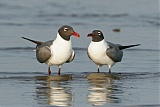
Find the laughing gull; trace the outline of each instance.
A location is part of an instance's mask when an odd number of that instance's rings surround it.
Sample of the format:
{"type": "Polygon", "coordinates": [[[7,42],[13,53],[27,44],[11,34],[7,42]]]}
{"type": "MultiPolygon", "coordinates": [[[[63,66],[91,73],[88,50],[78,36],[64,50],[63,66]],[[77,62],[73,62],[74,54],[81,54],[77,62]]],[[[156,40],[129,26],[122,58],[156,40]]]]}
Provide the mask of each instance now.
{"type": "Polygon", "coordinates": [[[46,42],[42,42],[33,40],[23,37],[22,38],[30,41],[36,44],[37,44],[36,49],[36,56],[37,60],[41,63],[46,63],[48,66],[48,75],[52,74],[51,73],[50,66],[57,65],[59,69],[58,70],[58,75],[60,75],[61,68],[62,64],[70,62],[74,59],[75,53],[72,47],[71,38],[70,40],[71,35],[75,36],[79,38],[81,36],[76,32],[75,32],[71,26],[65,25],[58,30],[57,36],[55,40],[51,40],[46,42]]]}
{"type": "Polygon", "coordinates": [[[136,46],[139,46],[140,44],[133,45],[123,46],[119,44],[114,44],[110,42],[104,40],[104,38],[103,33],[99,30],[94,30],[93,32],[87,35],[87,37],[92,37],[92,40],[89,45],[87,55],[88,53],[88,57],[98,66],[98,73],[100,72],[99,69],[101,66],[106,65],[108,66],[109,72],[107,73],[111,73],[111,68],[116,62],[120,62],[121,61],[123,56],[123,51],[121,50],[128,48],[136,46]]]}

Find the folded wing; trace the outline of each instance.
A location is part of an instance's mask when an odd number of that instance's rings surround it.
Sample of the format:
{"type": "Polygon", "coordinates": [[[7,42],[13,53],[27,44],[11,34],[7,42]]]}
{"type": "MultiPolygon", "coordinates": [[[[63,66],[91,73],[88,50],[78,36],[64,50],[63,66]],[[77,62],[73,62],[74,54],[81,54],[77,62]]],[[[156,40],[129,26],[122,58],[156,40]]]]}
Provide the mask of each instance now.
{"type": "Polygon", "coordinates": [[[43,63],[47,61],[51,56],[51,51],[50,46],[52,45],[53,41],[54,40],[50,40],[50,41],[45,42],[41,45],[37,47],[36,51],[36,55],[37,59],[40,63],[43,63]]]}
{"type": "Polygon", "coordinates": [[[106,51],[107,56],[111,58],[114,62],[120,62],[122,59],[123,55],[123,51],[120,50],[118,46],[110,42],[107,42],[107,43],[109,47],[106,51]]]}

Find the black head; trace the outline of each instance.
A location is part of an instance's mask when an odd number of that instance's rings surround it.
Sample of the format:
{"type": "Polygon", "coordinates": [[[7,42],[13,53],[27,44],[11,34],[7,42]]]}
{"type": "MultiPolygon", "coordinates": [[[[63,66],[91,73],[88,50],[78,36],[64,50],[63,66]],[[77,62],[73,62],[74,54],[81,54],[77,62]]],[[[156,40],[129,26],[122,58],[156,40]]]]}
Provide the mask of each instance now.
{"type": "Polygon", "coordinates": [[[94,42],[98,42],[103,40],[104,38],[103,33],[99,30],[94,30],[93,32],[87,35],[87,37],[92,37],[92,41],[94,42]]]}
{"type": "Polygon", "coordinates": [[[58,31],[59,34],[63,39],[68,41],[69,39],[70,41],[70,36],[72,35],[78,37],[79,39],[80,35],[76,32],[75,32],[71,26],[65,25],[61,27],[58,31]]]}

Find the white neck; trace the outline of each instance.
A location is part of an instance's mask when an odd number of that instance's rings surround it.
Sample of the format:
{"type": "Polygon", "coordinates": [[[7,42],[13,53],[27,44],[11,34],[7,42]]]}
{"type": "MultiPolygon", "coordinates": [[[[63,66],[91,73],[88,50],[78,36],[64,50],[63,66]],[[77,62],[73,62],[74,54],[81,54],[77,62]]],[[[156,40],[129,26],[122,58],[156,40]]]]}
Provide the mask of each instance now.
{"type": "Polygon", "coordinates": [[[57,36],[55,40],[56,41],[60,41],[67,42],[71,42],[71,40],[68,41],[63,39],[59,34],[57,31],[57,36]]]}
{"type": "Polygon", "coordinates": [[[94,48],[96,47],[98,49],[104,49],[108,48],[107,44],[105,40],[101,40],[103,41],[95,42],[91,41],[90,45],[89,46],[89,47],[94,48]]]}
{"type": "Polygon", "coordinates": [[[106,42],[105,41],[104,39],[101,41],[97,42],[91,41],[91,43],[101,44],[106,42]]]}
{"type": "Polygon", "coordinates": [[[59,47],[71,47],[72,46],[71,41],[71,40],[68,41],[63,39],[59,34],[58,32],[57,35],[57,36],[53,43],[55,43],[53,44],[59,47]]]}

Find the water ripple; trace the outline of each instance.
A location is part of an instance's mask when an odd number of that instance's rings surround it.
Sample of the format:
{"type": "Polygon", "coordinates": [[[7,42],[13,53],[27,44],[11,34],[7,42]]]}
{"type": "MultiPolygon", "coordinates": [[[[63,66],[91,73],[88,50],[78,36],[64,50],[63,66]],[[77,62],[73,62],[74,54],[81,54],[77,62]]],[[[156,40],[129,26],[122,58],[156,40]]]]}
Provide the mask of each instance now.
{"type": "MultiPolygon", "coordinates": [[[[37,77],[38,76],[46,76],[47,78],[47,73],[41,72],[0,72],[0,79],[28,79],[32,78],[32,79],[37,77]]],[[[137,72],[133,73],[112,73],[112,75],[117,76],[119,78],[121,79],[119,80],[128,79],[140,79],[151,78],[160,77],[160,72],[152,72],[154,73],[148,72],[144,72],[138,73],[140,72],[137,72]]],[[[91,72],[84,72],[74,73],[68,72],[65,74],[64,75],[68,74],[72,74],[73,79],[76,80],[82,79],[87,78],[85,77],[89,74],[91,74],[91,72]]],[[[52,75],[57,75],[57,73],[52,73],[52,75]]]]}
{"type": "Polygon", "coordinates": [[[42,18],[49,17],[74,17],[72,18],[78,17],[83,18],[98,17],[107,17],[114,18],[125,17],[129,15],[127,13],[117,14],[107,14],[103,13],[105,14],[91,13],[78,14],[74,13],[71,14],[59,13],[52,14],[48,13],[41,13],[36,16],[42,18]]]}
{"type": "MultiPolygon", "coordinates": [[[[33,47],[8,47],[4,48],[0,48],[0,51],[6,51],[19,50],[34,50],[37,48],[33,47]]],[[[158,51],[156,52],[160,51],[159,49],[126,49],[126,51],[158,51]]],[[[87,51],[87,48],[79,47],[73,47],[74,50],[83,51],[87,51]]]]}
{"type": "Polygon", "coordinates": [[[16,50],[34,50],[36,48],[34,47],[8,47],[4,48],[0,48],[1,51],[5,51],[16,50]]]}

